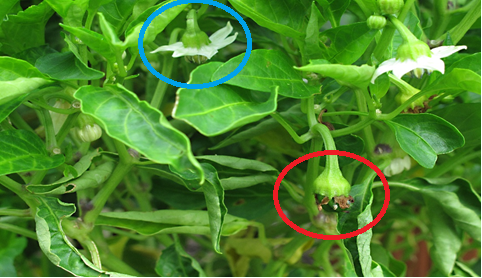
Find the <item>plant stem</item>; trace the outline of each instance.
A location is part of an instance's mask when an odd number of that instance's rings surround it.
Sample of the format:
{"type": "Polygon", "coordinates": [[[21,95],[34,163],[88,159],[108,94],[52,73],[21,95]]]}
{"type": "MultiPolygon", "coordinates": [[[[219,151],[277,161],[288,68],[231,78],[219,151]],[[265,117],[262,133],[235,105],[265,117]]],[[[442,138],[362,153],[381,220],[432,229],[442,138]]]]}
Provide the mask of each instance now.
{"type": "Polygon", "coordinates": [[[0,208],[0,215],[7,216],[26,217],[31,217],[31,210],[29,209],[13,209],[3,208],[5,209],[0,208]]]}
{"type": "Polygon", "coordinates": [[[291,136],[296,143],[301,144],[302,144],[308,141],[313,137],[312,133],[308,132],[300,136],[293,129],[284,119],[279,113],[275,112],[270,115],[279,123],[280,123],[291,136]]]}
{"type": "Polygon", "coordinates": [[[18,112],[19,111],[13,111],[9,116],[9,118],[14,125],[19,129],[29,130],[30,131],[34,133],[35,133],[34,129],[31,128],[22,117],[18,112]]]}
{"type": "MultiPolygon", "coordinates": [[[[464,17],[456,26],[449,30],[452,40],[455,46],[462,38],[463,38],[466,33],[471,27],[481,16],[481,0],[475,0],[476,3],[472,9],[470,9],[464,17]]],[[[445,39],[446,35],[442,35],[439,39],[445,39]]]]}
{"type": "Polygon", "coordinates": [[[118,164],[107,181],[102,188],[92,200],[93,209],[87,212],[84,217],[84,222],[88,225],[93,226],[97,217],[101,212],[105,204],[110,196],[117,187],[127,173],[129,172],[133,165],[133,161],[130,155],[123,144],[116,140],[114,140],[117,149],[120,157],[120,160],[118,164]]]}
{"type": "MultiPolygon", "coordinates": [[[[283,186],[288,192],[293,199],[298,203],[303,203],[303,196],[302,196],[296,192],[296,191],[290,183],[286,181],[281,181],[281,183],[283,186]]],[[[1,215],[1,211],[0,209],[0,213],[1,215]]]]}
{"type": "MultiPolygon", "coordinates": [[[[392,42],[394,34],[396,29],[393,26],[387,25],[383,30],[380,38],[373,52],[374,57],[378,60],[382,60],[385,53],[389,46],[392,42]]],[[[415,1],[416,0],[406,0],[404,6],[402,10],[398,16],[398,19],[402,22],[403,22],[408,13],[415,1]]]]}
{"type": "Polygon", "coordinates": [[[32,239],[37,240],[37,236],[36,233],[30,230],[17,226],[8,223],[4,223],[0,222],[0,229],[1,229],[18,234],[32,239]]]}
{"type": "Polygon", "coordinates": [[[35,211],[37,206],[36,202],[35,197],[30,194],[26,191],[25,187],[18,183],[12,179],[6,176],[0,176],[0,184],[1,184],[16,194],[30,207],[31,211],[35,211]]]}
{"type": "Polygon", "coordinates": [[[361,130],[367,126],[369,126],[374,120],[370,118],[367,118],[362,120],[356,124],[342,129],[331,131],[331,133],[334,138],[350,134],[357,132],[360,130],[361,130]]]}
{"type": "MultiPolygon", "coordinates": [[[[307,168],[306,179],[304,186],[305,195],[304,196],[304,204],[306,208],[310,215],[310,219],[311,219],[318,214],[318,210],[316,206],[316,202],[314,192],[314,180],[318,177],[319,173],[319,167],[320,157],[315,157],[308,160],[308,164],[307,168]]],[[[323,145],[323,141],[322,138],[316,137],[311,139],[310,153],[320,151],[323,145]]]]}
{"type": "MultiPolygon", "coordinates": [[[[167,83],[161,80],[159,80],[156,87],[153,97],[150,103],[154,108],[160,109],[165,93],[168,87],[167,83]]],[[[171,78],[172,72],[174,65],[174,59],[168,55],[163,56],[163,65],[161,73],[164,77],[171,78]]],[[[173,30],[170,36],[169,44],[172,44],[176,42],[179,34],[182,29],[181,28],[177,28],[173,30]]]]}
{"type": "Polygon", "coordinates": [[[57,144],[55,134],[55,132],[50,114],[48,110],[43,108],[39,108],[41,109],[36,109],[36,111],[38,115],[41,122],[45,129],[46,145],[46,149],[50,152],[55,148],[57,148],[57,144]]]}

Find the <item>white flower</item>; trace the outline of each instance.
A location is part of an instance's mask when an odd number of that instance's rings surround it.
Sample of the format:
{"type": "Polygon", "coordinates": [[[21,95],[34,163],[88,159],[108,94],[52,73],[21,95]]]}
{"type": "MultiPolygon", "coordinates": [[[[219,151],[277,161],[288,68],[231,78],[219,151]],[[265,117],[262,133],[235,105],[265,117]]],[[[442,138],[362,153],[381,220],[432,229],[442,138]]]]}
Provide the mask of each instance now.
{"type": "MultiPolygon", "coordinates": [[[[398,78],[400,78],[407,73],[413,70],[416,77],[420,78],[423,75],[424,71],[431,72],[435,70],[440,72],[443,74],[445,70],[445,64],[441,59],[468,47],[465,46],[441,46],[430,50],[430,56],[424,55],[413,55],[409,58],[404,57],[401,55],[397,55],[397,58],[393,58],[385,61],[377,68],[371,80],[373,84],[376,78],[383,73],[390,71],[398,78]]],[[[402,49],[401,45],[398,51],[400,53],[402,49]]],[[[411,47],[408,44],[404,47],[411,47]]]]}
{"type": "Polygon", "coordinates": [[[406,170],[410,170],[411,164],[410,158],[407,154],[404,158],[396,158],[391,161],[390,165],[386,167],[383,171],[384,175],[388,177],[399,174],[406,170]]]}
{"type": "Polygon", "coordinates": [[[225,27],[217,31],[209,37],[210,43],[199,48],[193,47],[185,47],[182,42],[177,42],[173,44],[169,45],[162,46],[151,52],[154,53],[164,51],[174,51],[172,57],[191,56],[204,56],[208,59],[211,59],[218,51],[220,49],[234,42],[236,38],[238,33],[228,37],[229,34],[233,31],[233,27],[231,25],[229,21],[225,27]]]}

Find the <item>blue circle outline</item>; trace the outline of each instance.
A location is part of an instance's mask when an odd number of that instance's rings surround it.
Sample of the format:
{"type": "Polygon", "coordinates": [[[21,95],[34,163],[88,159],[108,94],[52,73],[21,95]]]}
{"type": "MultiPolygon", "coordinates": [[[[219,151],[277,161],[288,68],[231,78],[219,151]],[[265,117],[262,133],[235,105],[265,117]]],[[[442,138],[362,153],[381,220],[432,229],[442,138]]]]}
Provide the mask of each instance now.
{"type": "Polygon", "coordinates": [[[251,54],[252,46],[252,40],[250,31],[246,23],[238,13],[229,7],[216,1],[208,0],[176,0],[165,5],[158,9],[148,17],[146,21],[143,24],[140,31],[138,41],[138,47],[140,56],[143,62],[149,71],[161,80],[167,83],[177,87],[189,89],[200,89],[213,87],[226,82],[238,74],[247,63],[251,54]],[[147,28],[154,18],[170,8],[183,4],[188,4],[190,3],[197,3],[213,5],[226,11],[236,18],[242,26],[246,35],[247,43],[246,53],[242,61],[234,71],[222,78],[211,82],[199,84],[189,84],[176,81],[164,76],[154,69],[145,55],[143,44],[144,36],[147,28]]]}

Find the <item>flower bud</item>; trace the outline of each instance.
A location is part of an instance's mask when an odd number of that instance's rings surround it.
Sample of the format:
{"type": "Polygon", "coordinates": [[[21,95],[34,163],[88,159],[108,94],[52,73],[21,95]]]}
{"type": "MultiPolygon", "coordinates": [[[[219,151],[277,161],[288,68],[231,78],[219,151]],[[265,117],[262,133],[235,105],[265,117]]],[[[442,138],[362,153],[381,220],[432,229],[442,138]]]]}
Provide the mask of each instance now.
{"type": "Polygon", "coordinates": [[[94,119],[90,116],[85,114],[80,114],[78,118],[78,124],[76,128],[76,133],[80,140],[84,142],[91,142],[96,140],[100,138],[102,134],[102,130],[99,125],[96,124],[94,119]]]}
{"type": "Polygon", "coordinates": [[[378,30],[384,28],[386,24],[387,21],[385,17],[383,16],[377,15],[373,15],[369,17],[367,21],[367,24],[370,29],[374,29],[378,30]]]}
{"type": "Polygon", "coordinates": [[[402,0],[378,0],[378,4],[380,9],[383,14],[397,14],[401,9],[404,5],[404,1],[402,0]]]}
{"type": "Polygon", "coordinates": [[[418,57],[423,56],[431,57],[432,53],[428,45],[420,40],[416,40],[416,41],[405,42],[400,45],[397,50],[397,59],[399,59],[402,61],[409,59],[416,61],[418,57]]]}
{"type": "MultiPolygon", "coordinates": [[[[186,18],[186,23],[187,27],[181,39],[182,44],[186,48],[195,48],[200,49],[204,46],[208,45],[211,43],[207,34],[200,29],[197,22],[197,10],[190,10],[186,18]]],[[[190,62],[201,64],[207,60],[207,57],[200,55],[193,56],[186,56],[186,59],[190,62]]]]}

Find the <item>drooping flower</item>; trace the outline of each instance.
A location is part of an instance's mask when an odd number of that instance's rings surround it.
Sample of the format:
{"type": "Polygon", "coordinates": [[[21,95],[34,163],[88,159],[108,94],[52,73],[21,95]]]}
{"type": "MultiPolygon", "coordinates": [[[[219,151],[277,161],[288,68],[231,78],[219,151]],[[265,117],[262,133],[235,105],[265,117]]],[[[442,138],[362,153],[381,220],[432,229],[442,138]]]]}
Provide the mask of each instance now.
{"type": "Polygon", "coordinates": [[[397,50],[397,57],[385,61],[379,65],[372,77],[371,82],[374,83],[377,77],[386,72],[392,71],[397,78],[400,78],[407,73],[413,71],[413,74],[419,79],[426,70],[429,73],[435,70],[440,72],[443,74],[445,71],[445,63],[440,59],[449,56],[463,49],[468,48],[465,46],[443,46],[430,49],[428,45],[415,37],[402,22],[400,22],[396,17],[390,16],[391,21],[400,33],[404,40],[397,50]]]}
{"type": "Polygon", "coordinates": [[[411,166],[411,162],[410,157],[407,155],[402,158],[395,158],[391,161],[390,165],[386,167],[383,171],[384,175],[388,177],[390,177],[401,173],[406,170],[409,170],[411,166]]]}
{"type": "Polygon", "coordinates": [[[191,62],[202,63],[211,58],[217,53],[219,49],[223,48],[235,41],[238,33],[231,36],[229,36],[234,29],[228,21],[226,26],[217,31],[208,37],[203,31],[201,31],[197,23],[196,10],[191,10],[187,17],[187,27],[181,41],[168,45],[162,46],[151,52],[151,53],[155,53],[163,51],[174,51],[172,56],[173,58],[184,56],[191,62]]]}
{"type": "Polygon", "coordinates": [[[77,121],[77,125],[74,129],[79,139],[83,142],[91,142],[96,140],[100,138],[102,134],[102,130],[100,126],[96,124],[94,118],[88,115],[82,113],[78,115],[77,121]]]}

